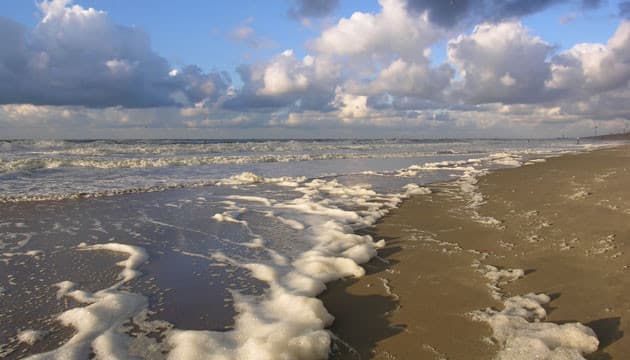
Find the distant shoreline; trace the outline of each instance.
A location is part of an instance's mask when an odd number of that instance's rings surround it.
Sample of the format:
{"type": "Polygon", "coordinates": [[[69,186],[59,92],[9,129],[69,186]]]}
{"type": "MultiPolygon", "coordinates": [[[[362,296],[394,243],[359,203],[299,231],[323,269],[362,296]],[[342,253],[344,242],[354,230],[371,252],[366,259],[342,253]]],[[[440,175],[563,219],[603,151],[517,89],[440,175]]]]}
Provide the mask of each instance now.
{"type": "Polygon", "coordinates": [[[618,133],[602,135],[595,136],[583,137],[583,139],[594,140],[600,140],[604,141],[615,140],[619,140],[630,141],[630,132],[625,132],[627,133],[618,133]]]}

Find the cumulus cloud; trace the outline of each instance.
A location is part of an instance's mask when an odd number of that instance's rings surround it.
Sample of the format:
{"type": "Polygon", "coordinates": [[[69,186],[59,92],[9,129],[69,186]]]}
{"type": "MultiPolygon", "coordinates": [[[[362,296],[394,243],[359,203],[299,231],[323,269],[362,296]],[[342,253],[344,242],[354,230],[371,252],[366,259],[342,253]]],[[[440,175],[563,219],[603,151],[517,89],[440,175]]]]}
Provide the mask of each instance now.
{"type": "Polygon", "coordinates": [[[300,19],[304,18],[319,17],[323,17],[328,15],[332,13],[336,8],[339,4],[339,0],[293,0],[291,8],[289,10],[289,16],[300,19]]]}
{"type": "Polygon", "coordinates": [[[426,14],[413,14],[407,11],[403,0],[378,0],[382,10],[376,14],[360,12],[356,12],[349,18],[343,18],[335,25],[323,31],[320,37],[314,41],[310,45],[316,53],[338,56],[350,56],[369,59],[382,58],[389,60],[393,57],[399,56],[408,59],[422,58],[426,48],[443,36],[444,32],[430,24],[426,14]]]}
{"type": "Polygon", "coordinates": [[[537,37],[531,35],[527,29],[519,22],[514,21],[496,24],[486,23],[476,26],[471,35],[461,35],[449,41],[447,50],[448,58],[458,69],[462,81],[457,93],[464,100],[474,103],[490,103],[494,102],[515,103],[527,103],[545,100],[545,83],[550,75],[550,65],[546,60],[553,48],[550,44],[537,37]]]}
{"type": "Polygon", "coordinates": [[[174,74],[170,74],[171,79],[177,86],[177,90],[171,93],[171,98],[180,105],[188,105],[203,102],[209,105],[220,99],[224,99],[230,96],[230,92],[232,88],[230,85],[231,81],[228,72],[211,72],[207,73],[197,66],[193,65],[188,65],[179,70],[174,74]]]}
{"type": "Polygon", "coordinates": [[[568,50],[557,55],[553,58],[552,71],[552,78],[548,81],[547,86],[554,89],[561,89],[574,92],[582,90],[590,94],[627,87],[630,81],[630,21],[624,20],[606,44],[588,43],[578,44],[568,50]]]}
{"type": "Polygon", "coordinates": [[[295,58],[292,50],[285,50],[277,59],[266,66],[262,73],[262,87],[257,91],[259,94],[272,96],[277,95],[282,95],[290,93],[297,93],[302,92],[308,88],[311,81],[306,73],[313,64],[312,57],[305,58],[301,63],[295,58]]]}
{"type": "Polygon", "coordinates": [[[191,83],[193,72],[196,77],[194,83],[204,82],[206,96],[212,96],[209,90],[218,91],[227,87],[230,79],[222,75],[204,74],[198,71],[188,71],[187,78],[172,76],[170,64],[152,49],[148,35],[138,28],[118,25],[112,22],[105,12],[72,4],[70,0],[47,0],[38,4],[41,15],[41,19],[34,29],[30,30],[6,18],[0,18],[0,33],[3,39],[0,49],[0,102],[6,104],[75,105],[99,108],[113,106],[136,108],[177,105],[174,95],[179,94],[180,101],[195,101],[201,92],[199,86],[191,83]],[[217,81],[210,86],[209,81],[217,81]]]}
{"type": "Polygon", "coordinates": [[[375,79],[362,88],[363,92],[370,95],[377,95],[386,93],[393,96],[402,97],[407,96],[420,97],[429,100],[443,100],[443,91],[449,86],[454,75],[454,70],[448,64],[443,64],[436,68],[431,68],[427,61],[416,62],[404,60],[400,58],[395,60],[388,66],[382,69],[378,74],[375,79]]]}
{"type": "MultiPolygon", "coordinates": [[[[316,38],[306,44],[308,55],[288,49],[266,60],[237,67],[242,85],[237,90],[226,72],[206,72],[193,64],[175,69],[152,49],[148,35],[137,28],[117,25],[104,12],[71,4],[70,0],[49,0],[39,4],[41,19],[32,30],[0,16],[0,126],[63,124],[70,127],[80,123],[90,128],[164,128],[185,130],[224,129],[260,136],[251,129],[266,129],[274,136],[273,129],[278,127],[297,135],[300,129],[361,129],[362,134],[384,135],[383,128],[393,134],[407,135],[404,129],[421,129],[448,136],[453,128],[463,136],[483,136],[482,130],[493,128],[497,135],[508,134],[512,126],[548,129],[576,124],[575,130],[597,119],[614,124],[630,116],[630,21],[622,21],[614,35],[604,44],[580,44],[558,53],[553,45],[534,35],[513,17],[538,11],[561,0],[503,1],[474,0],[462,1],[379,0],[380,8],[374,12],[357,12],[328,25],[316,38]],[[439,41],[447,41],[446,63],[434,64],[430,48],[439,41]],[[456,36],[455,25],[475,19],[485,19],[470,32],[456,36]]],[[[301,19],[326,15],[338,5],[338,1],[293,1],[292,15],[301,19]]],[[[249,17],[228,33],[229,38],[255,48],[259,39],[249,17]]],[[[598,6],[599,1],[581,1],[584,7],[598,6]]]]}
{"type": "MultiPolygon", "coordinates": [[[[433,68],[430,62],[430,46],[445,35],[444,31],[432,25],[425,14],[408,13],[403,0],[379,0],[380,8],[377,13],[356,12],[349,17],[340,19],[337,23],[324,30],[321,35],[307,45],[315,55],[311,58],[322,64],[320,74],[330,74],[324,82],[327,86],[320,86],[321,99],[329,99],[323,109],[327,110],[336,109],[336,113],[346,123],[356,123],[356,119],[367,116],[373,105],[383,109],[393,104],[399,97],[421,97],[431,100],[440,100],[453,77],[453,70],[447,63],[433,68]]],[[[276,85],[290,84],[300,90],[304,89],[313,77],[298,73],[292,79],[275,70],[276,85]]]]}
{"type": "Polygon", "coordinates": [[[433,100],[443,99],[443,92],[449,85],[455,72],[447,64],[431,67],[429,46],[444,35],[443,31],[432,26],[425,15],[409,14],[403,0],[380,0],[381,10],[375,13],[356,12],[350,18],[342,18],[309,44],[312,54],[298,59],[292,50],[287,50],[265,63],[243,66],[238,69],[244,84],[236,96],[224,103],[226,107],[232,109],[252,109],[272,111],[279,107],[285,107],[294,112],[312,110],[327,112],[334,110],[343,118],[358,118],[366,114],[370,107],[370,98],[381,95],[423,97],[433,100]]]}
{"type": "Polygon", "coordinates": [[[339,114],[342,119],[346,122],[352,122],[352,119],[361,118],[366,118],[369,114],[369,109],[367,103],[367,96],[361,95],[357,95],[349,94],[338,91],[334,100],[334,104],[339,110],[339,114]]]}
{"type": "Polygon", "coordinates": [[[266,63],[239,67],[239,72],[244,84],[238,95],[226,102],[225,106],[232,109],[273,108],[288,106],[304,110],[326,110],[334,95],[334,90],[341,77],[341,64],[336,63],[325,57],[307,55],[302,58],[297,58],[292,50],[286,50],[266,63]]]}
{"type": "Polygon", "coordinates": [[[555,54],[552,46],[540,38],[533,36],[517,21],[504,22],[496,24],[486,23],[477,26],[471,35],[459,35],[448,42],[448,60],[458,69],[461,80],[455,83],[451,90],[452,102],[463,101],[472,104],[500,103],[505,105],[516,104],[530,104],[557,109],[560,113],[578,116],[609,118],[629,116],[624,99],[630,85],[630,21],[621,21],[616,31],[606,43],[580,43],[565,51],[555,54]]]}
{"type": "MultiPolygon", "coordinates": [[[[520,17],[538,12],[558,3],[568,2],[568,0],[530,0],[526,1],[518,0],[463,0],[455,1],[433,0],[406,0],[408,8],[413,11],[421,13],[426,12],[430,18],[431,22],[446,27],[452,27],[463,21],[471,22],[486,21],[495,22],[520,17]]],[[[597,7],[601,4],[601,0],[582,0],[582,7],[587,9],[597,7]]]]}

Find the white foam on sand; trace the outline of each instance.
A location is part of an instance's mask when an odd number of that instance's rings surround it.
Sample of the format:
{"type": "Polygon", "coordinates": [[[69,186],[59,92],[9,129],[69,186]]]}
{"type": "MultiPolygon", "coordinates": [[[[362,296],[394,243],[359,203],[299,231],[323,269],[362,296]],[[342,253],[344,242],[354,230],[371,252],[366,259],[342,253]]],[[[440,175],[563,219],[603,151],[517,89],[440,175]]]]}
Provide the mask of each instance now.
{"type": "Polygon", "coordinates": [[[591,195],[591,193],[587,191],[583,190],[580,190],[572,194],[567,197],[571,200],[581,200],[586,198],[591,195]]]}
{"type": "Polygon", "coordinates": [[[500,165],[512,167],[517,167],[522,165],[522,157],[516,153],[507,153],[501,152],[503,153],[495,153],[490,155],[490,159],[491,159],[493,163],[500,165]]]}
{"type": "Polygon", "coordinates": [[[503,310],[498,310],[490,308],[473,312],[472,316],[475,320],[487,322],[493,330],[493,340],[499,344],[500,348],[495,360],[528,360],[532,359],[549,360],[584,360],[583,355],[589,354],[597,350],[599,343],[597,336],[591,329],[578,322],[559,325],[551,322],[546,322],[547,312],[543,306],[552,300],[548,295],[531,293],[519,296],[505,297],[501,288],[507,284],[524,276],[525,272],[521,269],[503,269],[490,265],[485,265],[476,260],[472,265],[489,280],[488,285],[492,297],[503,302],[503,310]]]}
{"type": "Polygon", "coordinates": [[[73,327],[76,332],[69,340],[60,347],[52,351],[30,357],[30,359],[87,359],[91,350],[100,359],[123,359],[129,357],[128,352],[130,338],[123,333],[122,325],[130,318],[138,315],[147,308],[147,298],[141,295],[120,290],[121,286],[140,275],[137,267],[148,260],[146,252],[140,247],[117,243],[105,243],[107,244],[80,245],[78,249],[83,250],[105,250],[124,253],[128,255],[127,259],[117,263],[123,268],[119,275],[120,280],[108,288],[92,293],[82,290],[72,290],[76,285],[68,281],[55,284],[59,289],[57,296],[69,296],[86,305],[82,307],[75,307],[60,314],[57,318],[63,325],[73,327]]]}
{"type": "Polygon", "coordinates": [[[549,360],[584,360],[584,355],[597,351],[599,342],[594,331],[578,322],[559,325],[554,323],[544,321],[547,315],[546,311],[542,306],[551,300],[548,295],[531,293],[521,296],[510,297],[504,301],[504,309],[500,311],[488,309],[474,313],[475,318],[488,322],[493,330],[493,337],[502,348],[496,356],[496,360],[528,360],[532,359],[549,360]]]}
{"type": "Polygon", "coordinates": [[[56,295],[57,299],[60,299],[67,295],[76,285],[76,284],[70,281],[66,280],[55,284],[53,285],[58,288],[56,295]]]}
{"type": "Polygon", "coordinates": [[[142,264],[148,261],[149,257],[145,250],[143,248],[126,244],[116,243],[111,242],[111,243],[98,244],[90,245],[80,244],[78,249],[87,250],[107,250],[115,252],[120,252],[129,255],[127,259],[116,264],[124,267],[120,274],[121,281],[118,283],[111,287],[115,288],[133,279],[141,274],[141,273],[135,269],[142,264]]]}
{"type": "Polygon", "coordinates": [[[296,220],[292,219],[285,218],[280,216],[274,216],[277,220],[295,230],[304,230],[305,226],[300,222],[296,220]]]}
{"type": "Polygon", "coordinates": [[[237,223],[245,225],[247,225],[246,221],[239,220],[231,216],[229,212],[225,212],[221,213],[217,213],[211,217],[213,219],[219,222],[228,222],[237,223]]]}
{"type": "Polygon", "coordinates": [[[522,277],[526,274],[523,269],[501,269],[492,265],[482,264],[476,260],[472,263],[472,267],[482,274],[488,281],[487,285],[493,298],[500,301],[503,297],[501,290],[501,287],[522,277]]]}
{"type": "Polygon", "coordinates": [[[529,165],[540,163],[542,163],[546,162],[546,159],[542,158],[541,158],[537,159],[533,159],[529,160],[524,164],[529,165]]]}
{"type": "Polygon", "coordinates": [[[490,226],[498,227],[502,226],[500,221],[492,217],[484,216],[480,215],[476,210],[485,203],[484,195],[479,191],[477,184],[479,177],[487,174],[490,168],[498,165],[516,167],[521,165],[521,155],[515,152],[511,153],[495,153],[484,157],[461,160],[434,162],[430,162],[420,165],[413,165],[395,172],[396,176],[407,177],[415,177],[424,172],[431,171],[451,171],[460,172],[454,183],[460,190],[460,195],[467,203],[467,207],[469,214],[472,218],[476,222],[490,226]]]}
{"type": "Polygon", "coordinates": [[[431,193],[432,191],[428,188],[424,187],[420,187],[420,186],[416,184],[411,183],[409,184],[408,184],[403,187],[405,190],[405,194],[409,196],[416,195],[426,195],[431,193]]]}
{"type": "Polygon", "coordinates": [[[18,340],[23,343],[30,345],[32,345],[41,340],[47,336],[48,332],[43,330],[34,330],[30,329],[28,330],[24,330],[19,332],[17,336],[18,340]]]}
{"type": "Polygon", "coordinates": [[[234,330],[226,332],[175,330],[169,332],[167,339],[172,349],[168,355],[169,359],[320,359],[328,357],[332,335],[325,329],[334,319],[316,296],[326,288],[325,283],[346,276],[362,276],[366,271],[359,265],[368,261],[377,254],[377,249],[385,245],[384,241],[375,241],[371,236],[355,234],[356,229],[372,224],[406,197],[416,193],[428,193],[426,189],[409,185],[402,194],[379,195],[367,185],[346,186],[335,180],[316,179],[302,184],[294,189],[304,195],[298,198],[272,204],[272,215],[278,218],[286,214],[303,226],[305,240],[313,246],[285,265],[254,263],[239,263],[218,253],[214,258],[248,269],[254,277],[268,284],[269,288],[264,297],[252,297],[233,292],[235,307],[238,313],[235,319],[234,330]],[[355,212],[348,208],[358,208],[355,212]]]}

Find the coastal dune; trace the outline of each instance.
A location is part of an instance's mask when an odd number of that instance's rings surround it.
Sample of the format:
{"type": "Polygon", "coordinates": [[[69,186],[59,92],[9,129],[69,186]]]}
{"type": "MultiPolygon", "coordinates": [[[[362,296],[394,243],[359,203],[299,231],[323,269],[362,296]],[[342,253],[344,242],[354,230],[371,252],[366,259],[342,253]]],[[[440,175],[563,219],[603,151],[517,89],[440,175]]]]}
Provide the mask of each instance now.
{"type": "Polygon", "coordinates": [[[412,197],[374,227],[372,236],[386,239],[387,245],[366,267],[367,276],[357,279],[347,279],[331,284],[321,298],[336,319],[331,329],[337,336],[332,359],[448,359],[533,358],[540,349],[542,358],[561,355],[568,359],[624,359],[630,352],[630,341],[623,335],[630,326],[630,260],[628,247],[630,242],[630,147],[623,146],[530,162],[520,168],[502,169],[480,177],[431,185],[431,193],[412,197]]]}

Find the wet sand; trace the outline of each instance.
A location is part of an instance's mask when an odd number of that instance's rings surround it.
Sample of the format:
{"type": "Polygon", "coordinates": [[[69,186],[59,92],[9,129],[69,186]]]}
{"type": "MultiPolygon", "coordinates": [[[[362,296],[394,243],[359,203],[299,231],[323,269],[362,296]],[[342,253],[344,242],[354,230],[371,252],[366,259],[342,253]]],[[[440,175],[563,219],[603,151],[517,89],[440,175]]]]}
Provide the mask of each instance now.
{"type": "Polygon", "coordinates": [[[501,308],[501,303],[492,297],[485,278],[471,266],[473,262],[505,268],[526,269],[526,276],[501,287],[506,297],[533,292],[549,294],[553,300],[547,305],[548,321],[559,323],[578,321],[592,328],[600,339],[600,349],[587,359],[625,359],[630,352],[630,339],[623,336],[630,328],[630,158],[630,146],[559,157],[513,169],[499,170],[480,178],[476,190],[484,196],[484,203],[478,207],[471,206],[471,194],[464,192],[457,182],[432,185],[432,194],[413,197],[372,229],[375,239],[385,238],[389,244],[366,267],[368,275],[359,279],[347,279],[333,283],[321,297],[336,320],[331,329],[339,338],[335,343],[333,359],[491,359],[500,348],[492,339],[492,331],[486,323],[471,320],[470,312],[488,307],[501,308]]]}
{"type": "Polygon", "coordinates": [[[174,250],[194,248],[209,249],[217,244],[206,234],[211,232],[213,224],[207,221],[207,209],[200,206],[191,208],[188,213],[167,210],[160,204],[184,197],[195,198],[208,189],[193,189],[166,192],[141,193],[122,196],[72,200],[0,204],[0,213],[5,224],[2,240],[8,241],[0,249],[0,359],[15,359],[55,349],[70,339],[77,332],[71,327],[63,326],[57,319],[58,315],[67,310],[85,305],[66,296],[58,299],[56,283],[67,280],[77,284],[77,289],[95,292],[115,284],[119,279],[121,268],[117,263],[128,258],[127,254],[110,251],[81,251],[76,249],[80,242],[99,243],[121,240],[146,249],[151,260],[140,267],[141,276],[124,285],[121,289],[147,295],[149,307],[148,320],[164,320],[181,329],[209,329],[223,331],[232,328],[235,312],[227,288],[240,288],[244,294],[257,294],[264,291],[263,283],[247,280],[248,271],[233,267],[212,265],[210,260],[200,257],[190,257],[174,250]],[[45,330],[45,336],[31,345],[19,342],[16,334],[26,329],[45,330]],[[149,213],[162,221],[156,224],[141,220],[149,213]],[[23,246],[16,243],[27,233],[23,246]],[[180,229],[168,225],[172,224],[183,224],[180,229]],[[14,240],[9,237],[11,233],[19,233],[14,240]]]}

